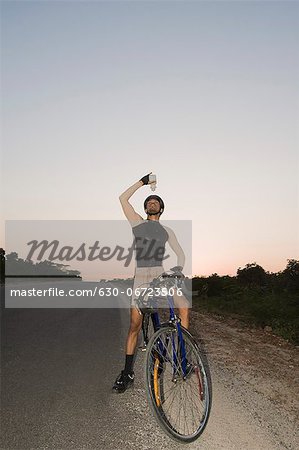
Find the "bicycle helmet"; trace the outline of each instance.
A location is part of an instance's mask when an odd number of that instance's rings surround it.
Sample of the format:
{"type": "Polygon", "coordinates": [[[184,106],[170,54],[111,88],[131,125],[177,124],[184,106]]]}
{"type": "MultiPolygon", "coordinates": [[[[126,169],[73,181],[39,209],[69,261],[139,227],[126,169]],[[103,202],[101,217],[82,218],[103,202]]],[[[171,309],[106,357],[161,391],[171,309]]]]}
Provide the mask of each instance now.
{"type": "Polygon", "coordinates": [[[159,214],[161,215],[163,213],[164,209],[164,203],[162,199],[159,196],[155,195],[151,195],[147,197],[144,202],[144,209],[146,212],[146,207],[149,200],[154,199],[159,201],[160,205],[160,209],[159,214]]]}

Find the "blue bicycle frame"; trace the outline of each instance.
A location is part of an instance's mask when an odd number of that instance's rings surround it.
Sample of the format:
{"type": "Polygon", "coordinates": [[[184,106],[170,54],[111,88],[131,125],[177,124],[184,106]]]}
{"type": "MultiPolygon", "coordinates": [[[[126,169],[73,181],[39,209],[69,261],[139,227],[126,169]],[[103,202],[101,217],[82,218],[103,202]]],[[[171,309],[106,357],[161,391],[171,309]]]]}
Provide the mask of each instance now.
{"type": "MultiPolygon", "coordinates": [[[[185,345],[183,337],[182,330],[180,322],[177,318],[174,311],[174,302],[173,297],[168,295],[167,298],[169,306],[170,315],[169,322],[175,325],[177,329],[178,333],[178,337],[179,345],[177,350],[175,344],[175,338],[173,334],[172,338],[173,360],[174,362],[173,369],[173,373],[174,377],[179,367],[179,355],[181,356],[183,375],[185,378],[186,374],[186,365],[187,367],[186,352],[185,345]]],[[[159,315],[157,311],[151,313],[152,322],[153,322],[154,331],[157,331],[161,326],[159,315]]],[[[165,357],[166,351],[164,344],[160,340],[159,345],[159,349],[162,355],[165,357]]]]}

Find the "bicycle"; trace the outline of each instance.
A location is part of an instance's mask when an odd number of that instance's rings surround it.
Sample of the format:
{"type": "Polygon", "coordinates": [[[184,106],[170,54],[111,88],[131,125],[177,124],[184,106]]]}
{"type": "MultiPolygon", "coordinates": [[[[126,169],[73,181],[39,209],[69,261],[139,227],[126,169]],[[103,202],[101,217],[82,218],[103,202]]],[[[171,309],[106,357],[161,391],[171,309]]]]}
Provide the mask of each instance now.
{"type": "Polygon", "coordinates": [[[150,295],[156,289],[166,289],[169,293],[171,288],[181,288],[184,276],[181,272],[172,271],[163,273],[152,281],[139,297],[138,302],[139,308],[143,315],[143,322],[142,326],[144,343],[146,350],[145,375],[147,398],[152,411],[158,423],[170,437],[181,442],[188,443],[192,442],[200,436],[207,425],[212,403],[212,385],[208,362],[205,354],[201,349],[190,332],[181,325],[180,319],[174,312],[174,302],[173,295],[167,295],[167,305],[170,314],[168,321],[161,323],[157,307],[158,297],[150,295]],[[149,339],[148,332],[151,317],[154,332],[149,339]]]}

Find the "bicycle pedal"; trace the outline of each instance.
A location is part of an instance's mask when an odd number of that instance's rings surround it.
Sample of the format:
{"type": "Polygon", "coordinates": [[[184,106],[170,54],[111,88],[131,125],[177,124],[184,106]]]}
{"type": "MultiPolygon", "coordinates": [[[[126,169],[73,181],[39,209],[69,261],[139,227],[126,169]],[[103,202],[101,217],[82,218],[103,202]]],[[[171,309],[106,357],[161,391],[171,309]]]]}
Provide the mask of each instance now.
{"type": "Polygon", "coordinates": [[[138,348],[143,352],[145,352],[147,348],[147,346],[144,342],[144,344],[140,345],[138,348]]]}

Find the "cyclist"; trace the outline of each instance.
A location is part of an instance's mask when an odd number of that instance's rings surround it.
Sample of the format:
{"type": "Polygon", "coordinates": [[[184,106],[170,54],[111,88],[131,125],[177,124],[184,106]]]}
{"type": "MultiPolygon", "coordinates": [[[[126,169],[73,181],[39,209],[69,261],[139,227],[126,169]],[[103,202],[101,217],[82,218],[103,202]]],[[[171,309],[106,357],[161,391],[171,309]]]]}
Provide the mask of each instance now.
{"type": "MultiPolygon", "coordinates": [[[[136,261],[130,317],[130,325],[126,342],[126,347],[125,366],[117,378],[113,386],[113,390],[118,393],[124,392],[134,381],[134,372],[133,370],[134,358],[139,333],[142,326],[142,316],[136,304],[137,295],[135,290],[140,286],[150,282],[156,277],[164,272],[163,264],[163,258],[165,254],[165,243],[168,243],[177,256],[177,270],[182,270],[185,262],[185,255],[174,233],[169,227],[163,226],[159,223],[160,217],[164,210],[164,202],[158,195],[151,195],[147,197],[144,203],[144,209],[148,219],[145,220],[137,213],[129,202],[130,197],[141,187],[152,183],[149,180],[149,174],[147,174],[121,194],[119,198],[124,213],[131,225],[135,241],[136,261]]],[[[174,301],[179,310],[182,325],[187,329],[189,324],[189,311],[187,299],[174,293],[174,301]]]]}

